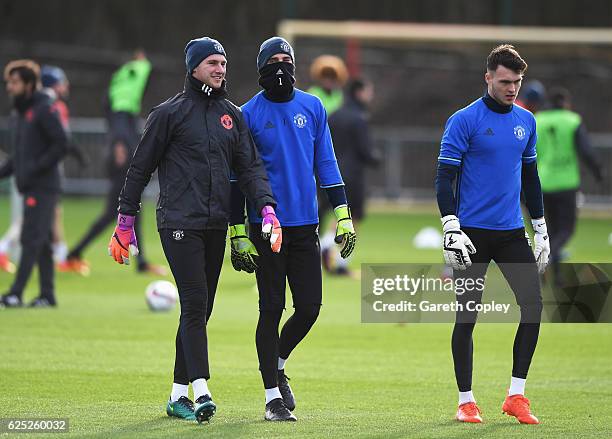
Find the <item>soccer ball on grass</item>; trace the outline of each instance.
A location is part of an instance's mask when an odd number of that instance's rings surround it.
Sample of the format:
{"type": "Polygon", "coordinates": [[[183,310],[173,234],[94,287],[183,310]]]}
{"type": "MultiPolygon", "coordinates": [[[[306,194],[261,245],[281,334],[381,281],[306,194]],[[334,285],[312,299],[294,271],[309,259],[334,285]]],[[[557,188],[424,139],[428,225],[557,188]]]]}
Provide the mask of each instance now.
{"type": "Polygon", "coordinates": [[[145,293],[146,301],[148,306],[151,311],[159,312],[160,311],[169,311],[175,307],[178,299],[178,293],[174,284],[165,280],[159,280],[150,283],[146,288],[145,293]]]}

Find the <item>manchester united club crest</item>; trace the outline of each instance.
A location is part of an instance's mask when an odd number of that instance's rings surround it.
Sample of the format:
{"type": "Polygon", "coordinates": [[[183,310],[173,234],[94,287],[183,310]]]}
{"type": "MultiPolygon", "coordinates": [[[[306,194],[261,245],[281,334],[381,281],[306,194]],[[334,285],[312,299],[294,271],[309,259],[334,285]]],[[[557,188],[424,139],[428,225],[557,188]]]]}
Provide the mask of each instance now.
{"type": "Polygon", "coordinates": [[[301,113],[297,113],[294,117],[293,120],[295,125],[299,128],[303,128],[305,127],[307,123],[307,119],[305,115],[301,113]]]}
{"type": "Polygon", "coordinates": [[[515,137],[519,140],[523,140],[525,138],[526,132],[525,128],[524,128],[520,125],[516,125],[518,126],[514,127],[514,133],[515,137]]]}
{"type": "Polygon", "coordinates": [[[28,122],[32,122],[34,118],[34,113],[33,109],[29,109],[25,114],[25,118],[27,121],[28,122]]]}
{"type": "Polygon", "coordinates": [[[227,114],[224,114],[221,118],[220,120],[222,125],[225,129],[230,130],[233,128],[233,120],[231,116],[227,114]]]}

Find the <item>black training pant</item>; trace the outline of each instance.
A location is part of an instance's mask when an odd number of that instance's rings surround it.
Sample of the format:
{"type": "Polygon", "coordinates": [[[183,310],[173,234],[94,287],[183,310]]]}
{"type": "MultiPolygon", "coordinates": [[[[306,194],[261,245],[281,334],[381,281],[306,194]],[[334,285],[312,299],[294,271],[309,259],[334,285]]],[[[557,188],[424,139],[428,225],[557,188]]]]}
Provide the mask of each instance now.
{"type": "Polygon", "coordinates": [[[250,224],[250,238],[259,252],[258,267],[256,274],[259,297],[259,319],[256,334],[256,343],[260,369],[265,389],[278,387],[277,369],[279,356],[286,359],[297,345],[307,334],[317,319],[322,302],[322,280],[318,231],[318,224],[311,225],[283,227],[283,241],[280,253],[272,253],[269,241],[264,241],[261,236],[261,224],[250,224]],[[295,311],[285,324],[279,337],[278,328],[285,305],[286,281],[290,286],[295,311]]]}
{"type": "MultiPolygon", "coordinates": [[[[473,265],[465,271],[454,270],[454,280],[462,278],[482,279],[491,260],[496,262],[513,291],[521,311],[521,320],[514,340],[512,377],[526,378],[538,338],[542,308],[539,278],[534,256],[523,228],[514,230],[502,231],[468,228],[461,228],[471,240],[477,251],[474,255],[470,255],[473,265]]],[[[473,348],[472,334],[477,316],[477,311],[457,311],[452,338],[452,350],[456,380],[459,390],[463,392],[472,390],[473,348]]],[[[472,299],[481,304],[483,291],[472,291],[456,296],[458,302],[464,304],[472,299]]]]}
{"type": "MultiPolygon", "coordinates": [[[[110,178],[111,187],[107,195],[104,210],[93,223],[88,231],[73,249],[68,253],[68,258],[80,258],[83,251],[91,242],[111,224],[116,223],[118,212],[118,204],[119,196],[125,182],[125,172],[113,172],[110,178]]],[[[139,254],[137,256],[137,264],[138,268],[142,269],[147,266],[147,261],[144,255],[144,240],[142,237],[139,217],[137,217],[135,224],[135,231],[138,241],[139,254]]]]}
{"type": "Polygon", "coordinates": [[[159,232],[164,252],[174,277],[178,289],[181,309],[179,325],[176,337],[176,351],[174,375],[174,383],[186,384],[200,378],[210,379],[206,326],[212,312],[214,300],[224,256],[227,230],[183,230],[161,229],[159,232]]]}
{"type": "Polygon", "coordinates": [[[24,290],[35,264],[39,266],[40,296],[47,299],[50,303],[55,304],[54,287],[54,267],[52,251],[52,229],[58,196],[54,193],[23,193],[23,221],[20,240],[22,248],[18,269],[15,280],[10,289],[9,294],[13,294],[21,298],[24,290]]]}
{"type": "Polygon", "coordinates": [[[575,231],[577,211],[576,200],[576,190],[568,190],[566,191],[552,192],[544,193],[543,196],[547,227],[547,229],[550,239],[550,245],[551,249],[550,260],[555,274],[558,274],[560,259],[560,255],[563,248],[567,243],[575,231]]]}
{"type": "MultiPolygon", "coordinates": [[[[123,142],[126,149],[127,161],[124,166],[118,167],[114,162],[114,151],[111,150],[108,167],[109,179],[111,186],[107,196],[104,210],[93,223],[88,231],[74,248],[68,253],[68,258],[80,257],[85,248],[101,233],[111,224],[117,221],[119,196],[124,185],[131,157],[131,153],[136,147],[140,138],[137,128],[137,117],[130,113],[122,111],[109,113],[108,118],[109,135],[112,148],[118,142],[123,142]]],[[[141,270],[145,268],[147,264],[144,251],[144,241],[142,237],[139,218],[137,216],[135,224],[135,231],[138,242],[139,253],[137,257],[137,267],[141,270]]]]}
{"type": "Polygon", "coordinates": [[[353,182],[345,180],[345,188],[347,199],[348,205],[350,206],[351,216],[353,219],[358,221],[362,220],[365,214],[365,186],[363,182],[353,182]]]}

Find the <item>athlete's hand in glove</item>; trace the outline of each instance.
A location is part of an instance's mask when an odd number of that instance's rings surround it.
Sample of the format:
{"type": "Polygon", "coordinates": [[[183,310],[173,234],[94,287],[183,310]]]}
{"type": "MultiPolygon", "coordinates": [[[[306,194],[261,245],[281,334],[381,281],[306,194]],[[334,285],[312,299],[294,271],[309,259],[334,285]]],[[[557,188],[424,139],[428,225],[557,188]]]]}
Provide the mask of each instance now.
{"type": "Polygon", "coordinates": [[[444,233],[443,252],[446,264],[451,266],[454,270],[464,270],[472,265],[469,254],[476,254],[476,249],[469,238],[460,228],[460,224],[458,218],[453,215],[447,215],[441,219],[444,233]]]}
{"type": "Polygon", "coordinates": [[[244,224],[238,224],[230,226],[231,256],[231,260],[233,267],[236,271],[244,271],[248,273],[253,273],[257,268],[257,263],[258,253],[254,245],[247,236],[244,224]]]}
{"type": "Polygon", "coordinates": [[[544,217],[537,219],[532,219],[532,224],[534,232],[534,246],[533,250],[539,272],[543,274],[548,263],[550,252],[550,241],[547,232],[547,228],[544,217]]]}
{"type": "Polygon", "coordinates": [[[271,206],[266,206],[261,210],[261,215],[263,219],[262,224],[262,239],[270,241],[272,251],[276,253],[280,252],[282,243],[282,231],[280,223],[275,214],[274,208],[271,206]]]}
{"type": "Polygon", "coordinates": [[[113,257],[118,264],[124,264],[129,265],[130,261],[130,254],[135,256],[139,253],[137,241],[134,229],[135,216],[119,214],[118,217],[117,225],[109,243],[108,250],[109,255],[113,257]]]}
{"type": "Polygon", "coordinates": [[[356,243],[357,236],[351,219],[350,210],[347,205],[340,205],[335,208],[334,211],[337,221],[335,241],[337,244],[341,245],[340,253],[341,257],[345,259],[348,258],[353,251],[356,243]]]}

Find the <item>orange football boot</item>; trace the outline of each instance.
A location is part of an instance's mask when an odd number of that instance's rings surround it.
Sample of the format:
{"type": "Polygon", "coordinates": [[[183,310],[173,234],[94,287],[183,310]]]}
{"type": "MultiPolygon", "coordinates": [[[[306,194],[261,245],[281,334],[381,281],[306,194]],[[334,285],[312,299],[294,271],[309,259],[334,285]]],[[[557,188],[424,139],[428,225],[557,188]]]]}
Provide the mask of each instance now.
{"type": "Polygon", "coordinates": [[[459,405],[455,418],[459,421],[471,423],[482,423],[483,420],[480,414],[480,410],[475,402],[470,402],[459,405]]]}
{"type": "Polygon", "coordinates": [[[539,424],[539,420],[530,412],[530,401],[522,395],[517,394],[515,395],[507,396],[502,407],[502,412],[510,416],[516,417],[521,424],[539,424]]]}
{"type": "Polygon", "coordinates": [[[74,258],[69,258],[65,261],[58,264],[57,269],[61,272],[73,272],[81,275],[86,277],[90,275],[91,270],[90,269],[89,263],[82,259],[73,257],[74,258]]]}
{"type": "Polygon", "coordinates": [[[4,271],[8,273],[15,273],[16,269],[15,265],[11,262],[7,254],[5,253],[0,253],[0,270],[4,271]]]}
{"type": "Polygon", "coordinates": [[[160,265],[152,264],[148,263],[146,264],[138,267],[138,271],[139,273],[148,274],[156,276],[167,276],[168,272],[166,268],[160,265]]]}

